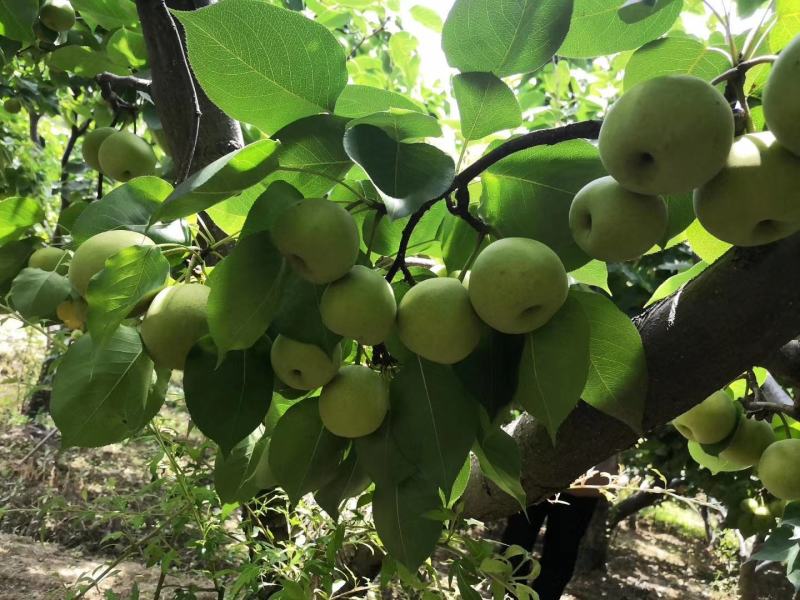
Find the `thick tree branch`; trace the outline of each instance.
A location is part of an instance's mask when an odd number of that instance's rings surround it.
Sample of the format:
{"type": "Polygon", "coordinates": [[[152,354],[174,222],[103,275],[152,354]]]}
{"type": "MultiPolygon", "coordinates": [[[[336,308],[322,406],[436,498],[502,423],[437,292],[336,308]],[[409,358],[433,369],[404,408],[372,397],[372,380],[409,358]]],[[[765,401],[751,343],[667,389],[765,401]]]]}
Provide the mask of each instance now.
{"type": "MultiPolygon", "coordinates": [[[[633,320],[642,336],[649,374],[649,384],[643,430],[649,431],[668,422],[735,378],[754,365],[761,364],[800,332],[800,277],[788,276],[800,255],[800,233],[782,241],[762,247],[733,249],[680,292],[652,307],[633,320]]],[[[560,428],[556,445],[552,446],[545,429],[529,416],[522,417],[513,433],[521,452],[523,468],[522,483],[532,503],[564,489],[576,478],[599,462],[636,443],[637,435],[622,423],[581,402],[560,428]]],[[[473,472],[464,498],[465,516],[481,519],[501,517],[519,510],[515,502],[483,477],[473,464],[473,472]]]]}
{"type": "Polygon", "coordinates": [[[778,58],[777,55],[765,55],[750,60],[741,62],[736,66],[724,72],[711,81],[712,85],[716,85],[723,82],[740,77],[743,77],[748,70],[759,65],[773,63],[778,58]]]}
{"type": "Polygon", "coordinates": [[[778,379],[796,387],[800,387],[800,340],[796,339],[786,344],[770,356],[760,364],[769,370],[772,375],[778,379]]]}
{"type": "Polygon", "coordinates": [[[105,71],[96,77],[98,84],[102,86],[108,86],[113,89],[130,89],[149,94],[151,93],[151,82],[148,80],[131,76],[119,76],[105,71]]]}

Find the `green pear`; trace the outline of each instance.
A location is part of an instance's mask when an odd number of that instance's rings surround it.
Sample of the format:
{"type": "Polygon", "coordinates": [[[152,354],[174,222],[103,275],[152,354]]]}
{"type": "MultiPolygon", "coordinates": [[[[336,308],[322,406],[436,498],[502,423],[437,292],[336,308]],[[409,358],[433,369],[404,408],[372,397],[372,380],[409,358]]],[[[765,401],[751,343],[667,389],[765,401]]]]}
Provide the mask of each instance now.
{"type": "Polygon", "coordinates": [[[611,177],[607,176],[593,181],[580,190],[573,200],[569,215],[569,223],[575,243],[593,258],[608,262],[619,262],[638,258],[659,242],[664,235],[668,224],[668,215],[666,203],[660,196],[639,194],[625,189],[611,177]]]}
{"type": "Polygon", "coordinates": [[[11,114],[16,114],[20,112],[22,108],[22,105],[20,100],[16,98],[10,98],[5,100],[3,106],[5,111],[11,114]]]}
{"type": "Polygon", "coordinates": [[[82,154],[84,161],[92,168],[98,171],[102,170],[98,157],[99,149],[103,142],[110,136],[118,132],[113,127],[100,127],[88,133],[83,139],[82,154]]]}
{"type": "Polygon", "coordinates": [[[742,418],[728,447],[719,454],[720,458],[729,462],[749,467],[757,464],[764,450],[775,441],[775,435],[772,428],[768,422],[752,419],[742,418]]]}
{"type": "Polygon", "coordinates": [[[155,174],[156,157],[150,145],[142,138],[132,133],[125,131],[119,131],[107,137],[100,145],[98,152],[98,160],[103,174],[122,183],[136,177],[155,174]]]}
{"type": "Polygon", "coordinates": [[[305,199],[287,208],[277,219],[272,230],[272,239],[276,247],[300,276],[316,284],[330,283],[346,275],[354,265],[358,257],[359,247],[359,237],[358,228],[352,216],[340,205],[330,201],[321,199],[305,199]]]}
{"type": "Polygon", "coordinates": [[[75,11],[69,0],[46,0],[40,9],[39,14],[39,19],[43,25],[52,30],[58,32],[66,31],[70,29],[74,26],[76,19],[75,11]]]}
{"type": "Polygon", "coordinates": [[[689,75],[671,75],[647,80],[631,88],[611,107],[603,122],[599,138],[599,148],[601,159],[607,170],[622,186],[634,192],[652,195],[685,193],[703,184],[714,176],[723,166],[732,144],[734,133],[733,115],[728,102],[722,94],[704,80],[689,75]]]}
{"type": "Polygon", "coordinates": [[[469,297],[475,311],[482,320],[496,330],[509,334],[520,334],[532,331],[544,325],[556,313],[566,300],[569,286],[567,274],[559,256],[543,243],[528,238],[505,238],[488,245],[478,256],[472,267],[469,282],[469,297]]]}
{"type": "Polygon", "coordinates": [[[320,309],[323,322],[328,329],[341,336],[351,338],[364,345],[375,345],[385,341],[391,332],[396,318],[397,306],[392,287],[380,273],[361,265],[355,265],[344,277],[328,285],[321,298],[320,309]]]}
{"type": "Polygon", "coordinates": [[[781,52],[773,67],[764,89],[762,99],[762,104],[766,123],[781,145],[796,155],[800,156],[800,100],[800,36],[796,36],[781,52]]]}
{"type": "Polygon", "coordinates": [[[694,192],[694,207],[698,220],[710,233],[719,239],[738,246],[755,246],[770,243],[788,236],[800,229],[800,158],[791,153],[778,143],[770,131],[745,135],[739,138],[733,146],[725,166],[714,178],[694,192]]]}
{"type": "Polygon", "coordinates": [[[322,389],[319,402],[319,411],[323,425],[334,435],[347,438],[356,438],[368,435],[378,429],[383,422],[389,408],[389,388],[385,379],[381,374],[365,366],[359,365],[348,365],[341,368],[335,378],[325,385],[322,389]]]}
{"type": "Polygon", "coordinates": [[[449,278],[431,278],[418,283],[404,295],[398,307],[397,320],[397,331],[401,342],[411,351],[431,361],[444,364],[453,364],[462,360],[474,351],[480,341],[482,325],[471,304],[467,290],[458,280],[449,278]]]}
{"type": "Polygon", "coordinates": [[[271,364],[275,373],[281,381],[292,388],[299,390],[314,390],[328,383],[336,374],[342,362],[342,354],[341,347],[338,343],[332,353],[328,354],[318,346],[294,340],[284,335],[278,335],[272,344],[270,356],[271,364]]]}
{"type": "Polygon", "coordinates": [[[757,467],[757,474],[765,488],[774,496],[779,499],[789,501],[800,500],[800,439],[784,439],[771,444],[763,453],[757,467]]]}
{"type": "Polygon", "coordinates": [[[149,307],[141,325],[141,334],[145,347],[157,367],[178,370],[183,370],[189,351],[198,340],[208,334],[209,329],[207,319],[207,304],[210,288],[204,285],[195,283],[173,285],[162,290],[156,295],[149,307]]]}
{"type": "Polygon", "coordinates": [[[733,400],[726,391],[721,390],[712,394],[702,402],[673,420],[673,425],[686,439],[703,444],[714,444],[723,440],[732,432],[737,423],[738,413],[733,400]]]}
{"type": "Polygon", "coordinates": [[[30,257],[28,261],[28,267],[41,269],[47,271],[54,271],[64,276],[68,270],[69,253],[65,250],[56,247],[48,246],[36,250],[30,257]]]}
{"type": "Polygon", "coordinates": [[[711,455],[705,452],[700,444],[690,440],[687,444],[688,451],[692,459],[699,465],[708,469],[713,474],[724,472],[735,472],[747,469],[748,467],[743,466],[726,461],[717,456],[711,455]]]}
{"type": "Polygon", "coordinates": [[[91,278],[104,268],[106,260],[124,248],[135,246],[154,246],[155,244],[150,238],[142,234],[126,230],[113,230],[100,233],[90,238],[81,244],[76,251],[69,266],[68,276],[74,287],[81,296],[85,296],[91,278]]]}

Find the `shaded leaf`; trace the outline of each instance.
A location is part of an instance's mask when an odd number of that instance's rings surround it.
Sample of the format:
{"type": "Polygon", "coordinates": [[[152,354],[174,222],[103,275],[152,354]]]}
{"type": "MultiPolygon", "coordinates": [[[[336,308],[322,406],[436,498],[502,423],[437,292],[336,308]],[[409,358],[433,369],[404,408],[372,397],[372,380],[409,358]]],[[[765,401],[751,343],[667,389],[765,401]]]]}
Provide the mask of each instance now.
{"type": "Polygon", "coordinates": [[[523,511],[527,507],[526,496],[520,480],[521,474],[521,460],[518,446],[515,439],[498,426],[481,435],[473,448],[478,459],[480,467],[485,476],[493,482],[502,490],[515,499],[523,511]]]}
{"type": "Polygon", "coordinates": [[[343,501],[356,496],[366,489],[372,482],[359,463],[359,456],[352,448],[346,459],[337,467],[333,478],[316,492],[315,499],[320,506],[326,511],[331,518],[338,521],[340,505],[343,501]]]}
{"type": "Polygon", "coordinates": [[[214,470],[214,488],[223,503],[243,502],[249,499],[258,491],[252,483],[251,478],[268,443],[269,438],[264,436],[262,428],[257,428],[233,447],[227,456],[219,450],[216,456],[214,470]]]}
{"type": "Polygon", "coordinates": [[[380,428],[368,436],[361,437],[354,439],[354,447],[364,470],[375,483],[380,486],[392,486],[414,474],[415,468],[404,456],[394,437],[392,424],[394,413],[390,409],[380,428]]]}
{"type": "Polygon", "coordinates": [[[13,280],[11,285],[9,298],[11,306],[27,319],[34,321],[38,319],[55,317],[57,306],[71,294],[72,286],[68,279],[54,271],[46,271],[35,268],[23,268],[13,280]]]}
{"type": "Polygon", "coordinates": [[[25,43],[30,42],[34,40],[34,33],[32,28],[37,19],[39,8],[39,4],[38,0],[0,0],[0,35],[4,36],[10,39],[25,43]]]}
{"type": "Polygon", "coordinates": [[[8,291],[14,278],[25,268],[31,255],[42,243],[40,239],[31,237],[7,243],[0,247],[0,295],[5,295],[8,291]]]}

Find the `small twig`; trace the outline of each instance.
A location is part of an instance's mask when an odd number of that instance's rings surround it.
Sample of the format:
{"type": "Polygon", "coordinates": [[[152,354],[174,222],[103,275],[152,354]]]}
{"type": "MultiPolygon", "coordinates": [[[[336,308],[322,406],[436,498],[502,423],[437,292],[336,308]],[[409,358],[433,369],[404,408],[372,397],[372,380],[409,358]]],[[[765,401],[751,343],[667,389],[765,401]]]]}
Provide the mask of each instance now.
{"type": "Polygon", "coordinates": [[[67,197],[66,185],[69,175],[67,168],[73,151],[78,139],[85,134],[89,127],[92,119],[88,119],[85,123],[79,127],[74,125],[71,128],[70,136],[61,159],[61,169],[60,184],[61,204],[62,210],[66,207],[67,197]]]}
{"type": "Polygon", "coordinates": [[[119,76],[109,72],[105,72],[96,76],[96,80],[101,86],[106,85],[113,89],[114,88],[131,89],[151,95],[151,81],[145,79],[132,76],[119,76]]]}
{"type": "Polygon", "coordinates": [[[19,466],[26,462],[29,458],[35,454],[44,444],[58,432],[58,428],[53,428],[48,433],[43,439],[39,441],[33,449],[26,454],[23,458],[18,461],[17,466],[19,466]]]}
{"type": "Polygon", "coordinates": [[[767,64],[775,62],[779,56],[775,55],[765,55],[750,60],[744,61],[719,75],[711,81],[711,85],[716,85],[743,75],[750,69],[761,64],[767,64]]]}
{"type": "Polygon", "coordinates": [[[369,34],[361,38],[361,39],[353,48],[349,54],[347,58],[348,61],[352,59],[356,56],[359,49],[369,40],[378,35],[385,30],[386,26],[390,20],[387,18],[380,21],[380,26],[369,34]]]}
{"type": "Polygon", "coordinates": [[[426,212],[443,198],[435,198],[422,205],[416,212],[412,214],[402,232],[397,254],[395,259],[391,266],[387,272],[386,277],[387,281],[391,282],[394,278],[398,271],[402,270],[406,280],[411,279],[409,283],[413,283],[413,278],[409,272],[405,264],[405,257],[411,237],[417,224],[418,224],[426,212]]]}

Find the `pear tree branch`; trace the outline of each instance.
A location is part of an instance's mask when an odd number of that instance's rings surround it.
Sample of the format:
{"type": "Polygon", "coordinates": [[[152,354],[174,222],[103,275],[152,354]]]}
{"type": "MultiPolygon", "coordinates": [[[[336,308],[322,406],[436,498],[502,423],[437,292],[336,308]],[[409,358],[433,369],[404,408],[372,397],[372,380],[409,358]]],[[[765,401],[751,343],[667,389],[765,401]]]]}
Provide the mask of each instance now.
{"type": "Polygon", "coordinates": [[[712,80],[710,84],[714,85],[737,78],[742,77],[749,70],[756,66],[763,64],[770,64],[775,62],[779,56],[776,55],[764,55],[745,61],[740,62],[739,64],[724,72],[712,80]]]}

